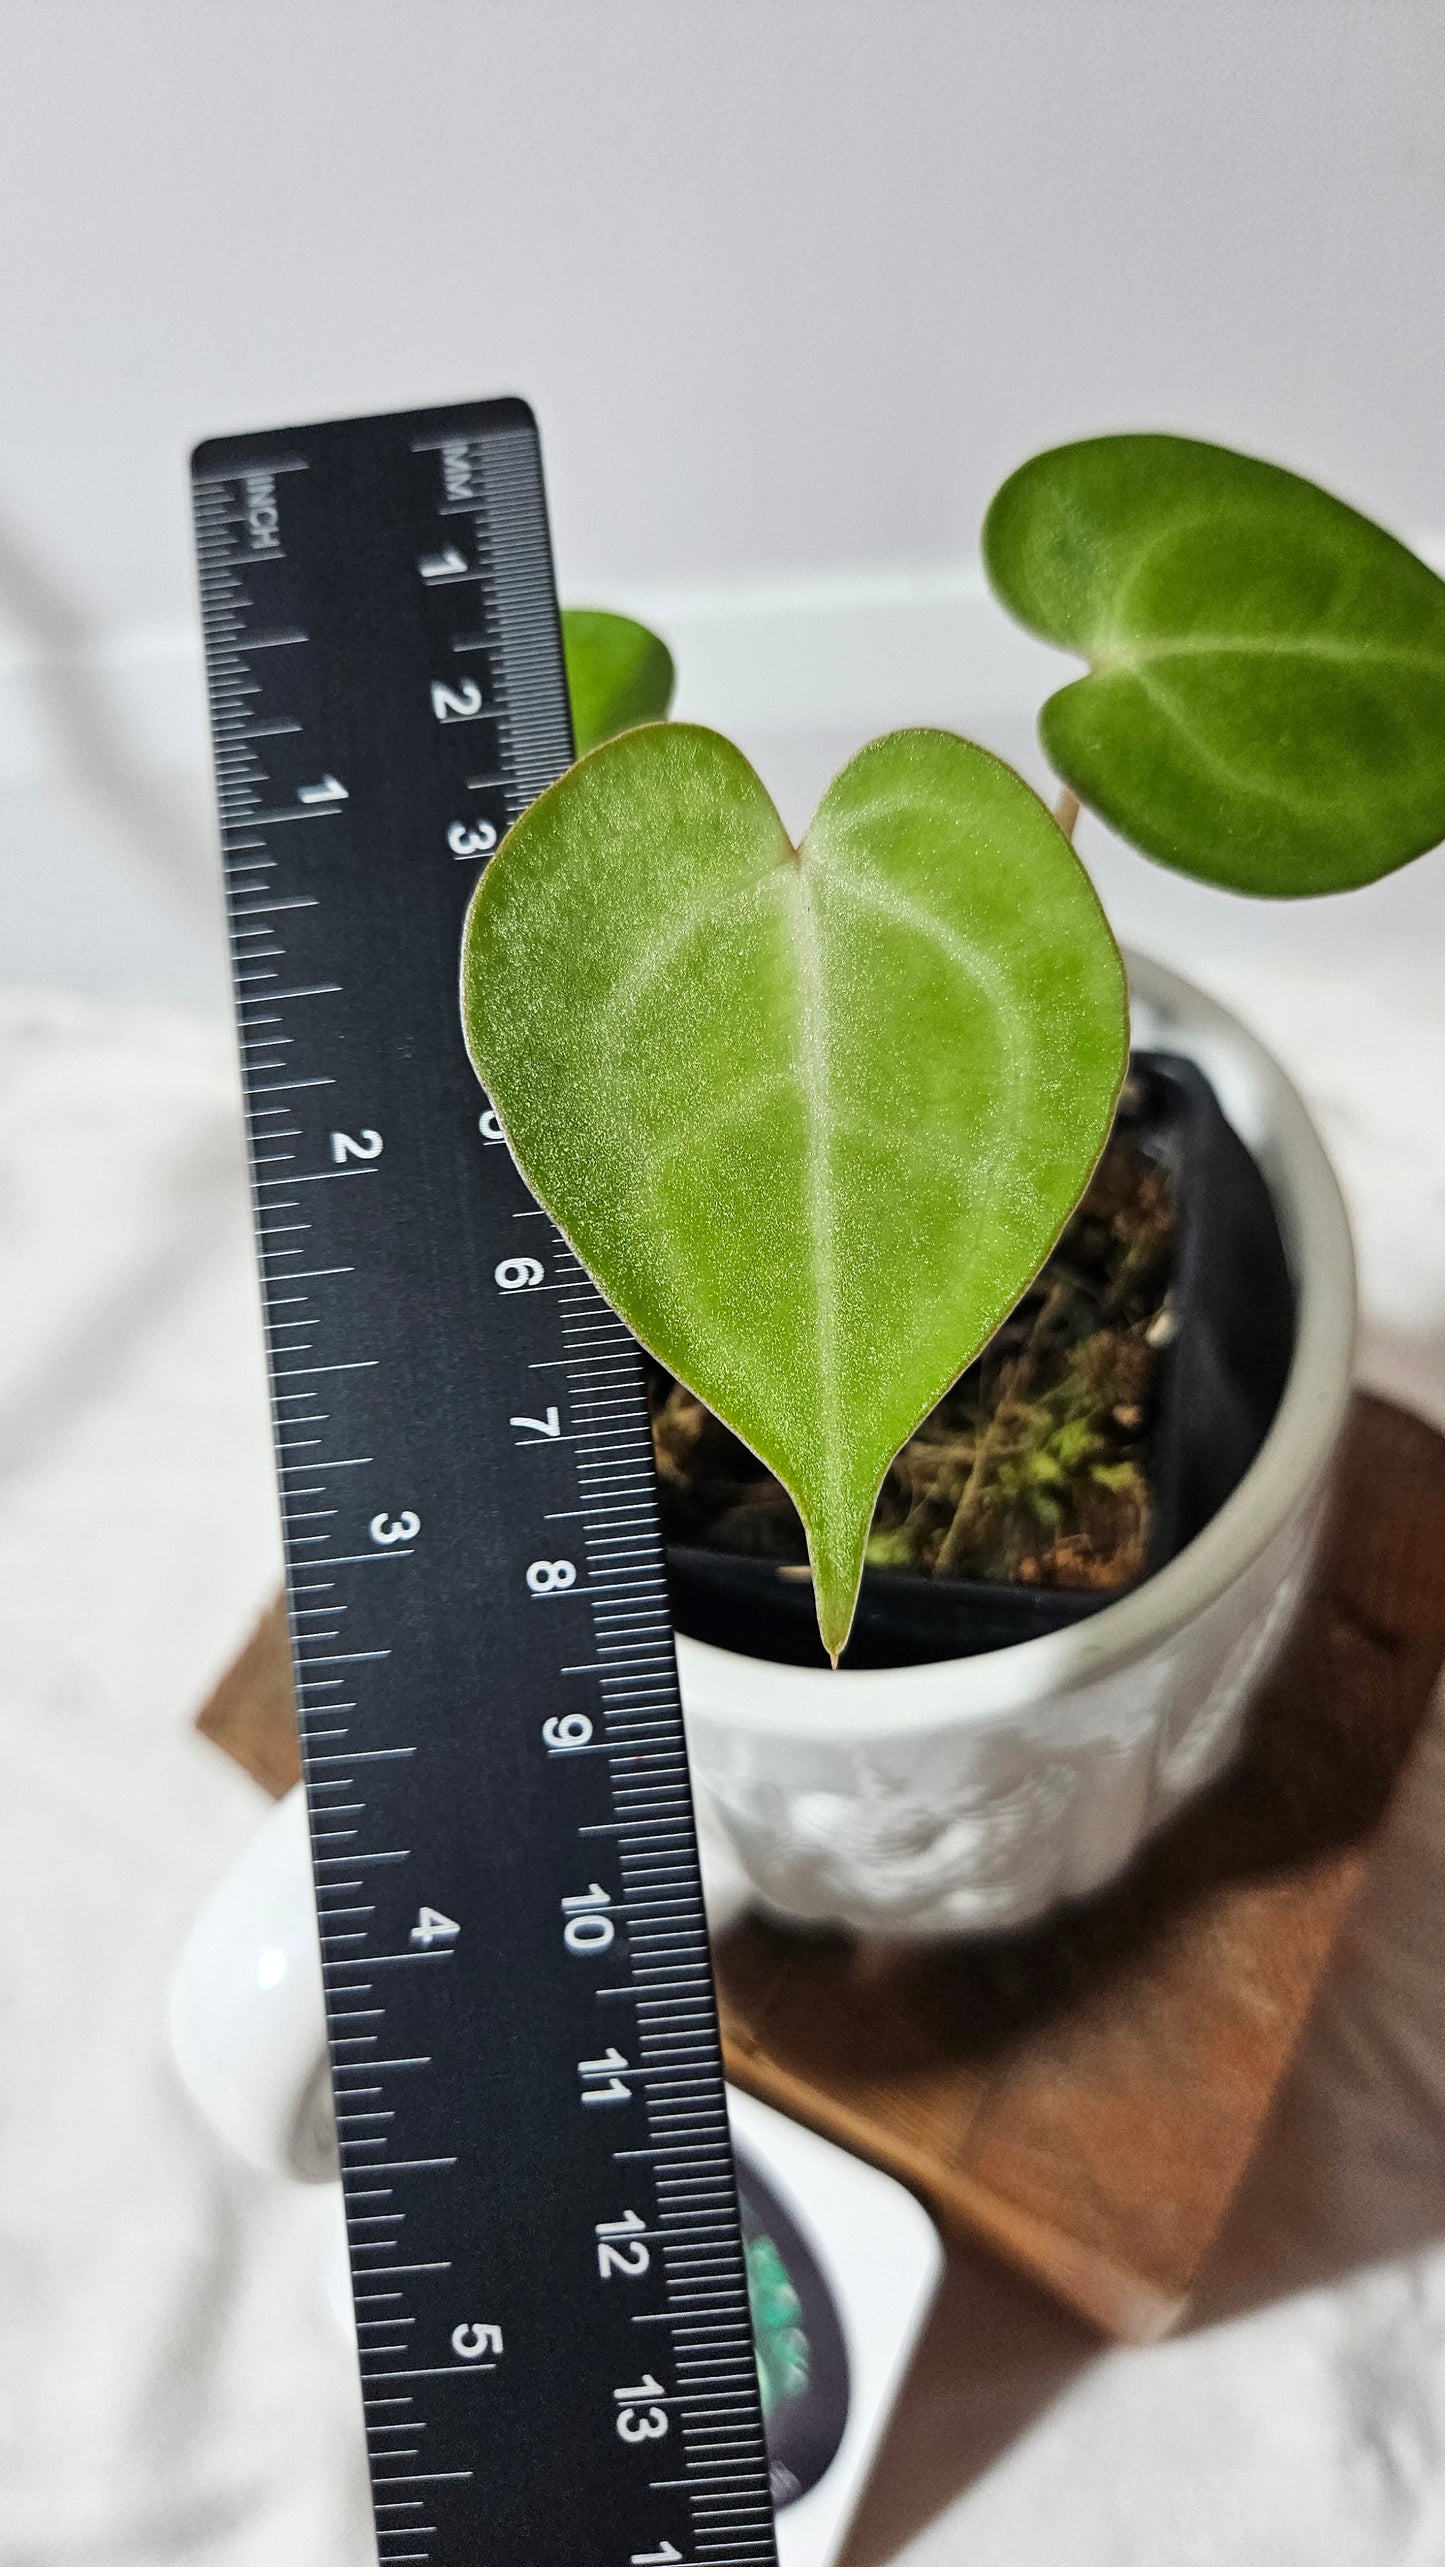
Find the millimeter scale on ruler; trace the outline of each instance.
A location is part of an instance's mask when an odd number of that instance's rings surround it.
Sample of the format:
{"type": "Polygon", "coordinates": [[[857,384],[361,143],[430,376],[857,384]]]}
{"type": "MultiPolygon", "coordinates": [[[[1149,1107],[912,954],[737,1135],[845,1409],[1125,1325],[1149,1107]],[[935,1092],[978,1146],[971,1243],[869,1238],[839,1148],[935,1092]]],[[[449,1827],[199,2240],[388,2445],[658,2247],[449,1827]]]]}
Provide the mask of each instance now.
{"type": "Polygon", "coordinates": [[[523,1186],[465,1056],[457,1004],[461,920],[481,863],[572,752],[536,430],[524,404],[505,401],[214,441],[196,452],[193,476],[214,747],[333,2079],[379,2559],[442,2567],[772,2567],[768,2477],[640,1360],[632,1339],[523,1186]]]}

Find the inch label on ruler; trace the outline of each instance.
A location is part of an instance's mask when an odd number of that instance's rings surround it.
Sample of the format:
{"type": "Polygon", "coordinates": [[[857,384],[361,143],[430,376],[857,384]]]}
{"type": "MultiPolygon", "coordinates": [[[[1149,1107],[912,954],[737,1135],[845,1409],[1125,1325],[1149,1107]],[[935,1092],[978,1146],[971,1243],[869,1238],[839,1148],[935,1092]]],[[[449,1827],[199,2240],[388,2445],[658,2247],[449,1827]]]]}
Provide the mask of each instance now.
{"type": "Polygon", "coordinates": [[[475,875],[514,817],[569,764],[571,743],[536,432],[523,404],[501,402],[213,442],[194,458],[195,505],[216,771],[302,1739],[378,2557],[433,2567],[772,2567],[773,2522],[641,1366],[633,1341],[522,1184],[465,1057],[456,999],[461,921],[475,875]]]}

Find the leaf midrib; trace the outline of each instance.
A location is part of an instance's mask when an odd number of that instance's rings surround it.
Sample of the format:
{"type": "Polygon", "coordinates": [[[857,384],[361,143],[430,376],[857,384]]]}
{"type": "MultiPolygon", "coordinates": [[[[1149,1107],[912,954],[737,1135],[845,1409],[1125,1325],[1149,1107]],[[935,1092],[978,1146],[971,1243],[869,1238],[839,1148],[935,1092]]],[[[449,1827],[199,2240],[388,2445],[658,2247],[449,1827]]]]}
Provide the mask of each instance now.
{"type": "Polygon", "coordinates": [[[1359,666],[1362,661],[1426,668],[1445,678],[1445,654],[1405,645],[1320,637],[1197,635],[1145,643],[1111,643],[1090,657],[1093,674],[1134,673],[1161,660],[1218,656],[1308,659],[1359,666]]]}
{"type": "Polygon", "coordinates": [[[829,1081],[829,1025],[817,914],[807,864],[801,858],[787,865],[784,900],[795,970],[799,1017],[799,1066],[806,1138],[806,1218],[812,1250],[812,1276],[817,1329],[818,1410],[824,1480],[833,1505],[843,1496],[836,1417],[826,1399],[826,1384],[836,1378],[839,1326],[836,1224],[832,1182],[833,1113],[829,1081]]]}

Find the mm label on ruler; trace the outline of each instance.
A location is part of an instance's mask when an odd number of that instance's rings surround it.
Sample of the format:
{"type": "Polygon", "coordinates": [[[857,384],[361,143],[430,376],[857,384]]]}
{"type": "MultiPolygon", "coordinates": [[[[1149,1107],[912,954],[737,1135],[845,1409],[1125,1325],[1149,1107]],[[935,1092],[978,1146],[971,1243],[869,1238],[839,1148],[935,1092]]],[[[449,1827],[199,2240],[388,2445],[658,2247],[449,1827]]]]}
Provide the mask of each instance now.
{"type": "Polygon", "coordinates": [[[464,1055],[457,999],[461,919],[481,862],[572,753],[537,438],[527,407],[508,401],[210,442],[192,466],[210,694],[299,1706],[379,2558],[448,2567],[767,2567],[776,2553],[640,1358],[630,1337],[522,1184],[464,1055]]]}

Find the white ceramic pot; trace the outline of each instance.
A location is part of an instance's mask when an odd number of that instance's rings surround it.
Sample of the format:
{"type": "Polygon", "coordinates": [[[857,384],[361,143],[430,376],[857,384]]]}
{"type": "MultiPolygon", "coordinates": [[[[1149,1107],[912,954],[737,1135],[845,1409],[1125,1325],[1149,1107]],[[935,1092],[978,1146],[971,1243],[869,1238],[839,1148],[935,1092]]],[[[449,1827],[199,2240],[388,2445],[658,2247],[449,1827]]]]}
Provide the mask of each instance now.
{"type": "Polygon", "coordinates": [[[1115,1878],[1154,1830],[1223,1769],[1238,1746],[1251,1692],[1278,1649],[1308,1570],[1350,1385],[1355,1323],[1354,1257],[1340,1191],[1303,1103],[1273,1058],[1225,1009],[1160,965],[1129,957],[1135,1043],[1195,1059],[1263,1171],[1277,1209],[1296,1297],[1296,1344],[1281,1407],[1250,1471],[1204,1532],[1145,1584],[1076,1626],[986,1655],[874,1673],[799,1669],[680,1639],[679,1654],[693,1776],[701,1812],[725,1832],[759,1904],[784,1919],[909,1940],[1018,1926],[1115,1878]]]}

